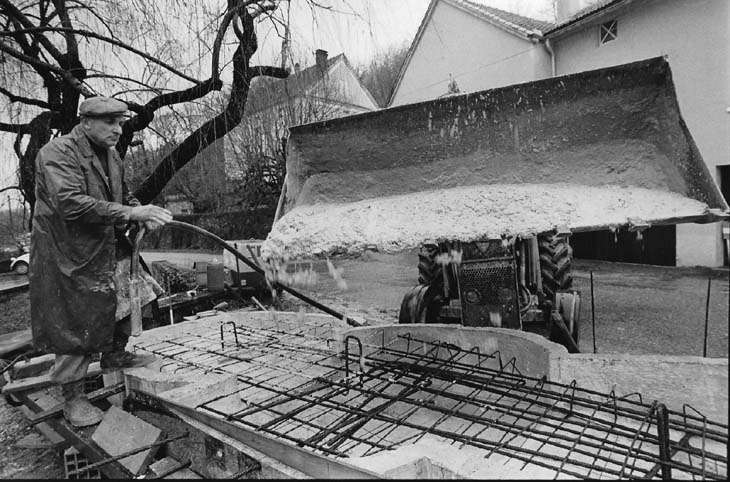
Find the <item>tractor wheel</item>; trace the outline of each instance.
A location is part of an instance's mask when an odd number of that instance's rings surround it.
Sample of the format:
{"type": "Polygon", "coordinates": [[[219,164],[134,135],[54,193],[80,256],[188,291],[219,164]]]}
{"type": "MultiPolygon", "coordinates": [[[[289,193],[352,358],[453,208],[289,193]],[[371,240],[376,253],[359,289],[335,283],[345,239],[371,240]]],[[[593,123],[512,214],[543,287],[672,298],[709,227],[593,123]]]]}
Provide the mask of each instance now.
{"type": "Polygon", "coordinates": [[[19,275],[24,275],[28,274],[29,270],[29,267],[27,263],[23,261],[18,261],[14,267],[14,272],[19,275]]]}
{"type": "Polygon", "coordinates": [[[439,313],[441,308],[444,303],[443,298],[440,294],[440,289],[431,285],[425,285],[421,284],[413,288],[405,295],[400,307],[399,320],[399,324],[411,324],[415,323],[430,324],[439,322],[439,313]]]}
{"type": "Polygon", "coordinates": [[[569,244],[566,237],[554,234],[538,235],[538,241],[542,282],[542,286],[545,297],[554,304],[557,292],[561,290],[571,289],[573,280],[571,271],[572,255],[572,249],[569,244]]]}
{"type": "Polygon", "coordinates": [[[436,285],[441,286],[443,283],[443,266],[435,261],[439,253],[438,245],[434,244],[428,244],[422,246],[418,256],[419,260],[418,269],[419,274],[418,281],[420,285],[436,285]]]}

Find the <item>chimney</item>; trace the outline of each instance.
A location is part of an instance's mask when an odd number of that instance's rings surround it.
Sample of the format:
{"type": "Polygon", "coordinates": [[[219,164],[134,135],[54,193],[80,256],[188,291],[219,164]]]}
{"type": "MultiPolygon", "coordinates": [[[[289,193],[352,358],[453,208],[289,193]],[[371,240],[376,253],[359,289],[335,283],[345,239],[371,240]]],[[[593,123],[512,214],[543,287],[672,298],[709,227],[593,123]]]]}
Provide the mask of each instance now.
{"type": "Polygon", "coordinates": [[[326,50],[321,49],[317,49],[315,53],[316,64],[321,72],[322,73],[326,72],[328,53],[326,50]]]}

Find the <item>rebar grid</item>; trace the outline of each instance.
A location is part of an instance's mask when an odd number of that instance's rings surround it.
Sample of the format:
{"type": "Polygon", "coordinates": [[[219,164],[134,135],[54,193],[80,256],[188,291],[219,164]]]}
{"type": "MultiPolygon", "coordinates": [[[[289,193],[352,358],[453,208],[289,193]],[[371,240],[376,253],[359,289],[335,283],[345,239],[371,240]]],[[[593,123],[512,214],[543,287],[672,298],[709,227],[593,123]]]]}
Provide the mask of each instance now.
{"type": "Polygon", "coordinates": [[[726,479],[728,426],[711,421],[687,406],[680,412],[669,410],[661,403],[645,404],[638,393],[620,397],[576,387],[521,375],[513,358],[505,363],[499,352],[485,354],[442,342],[419,340],[405,334],[385,343],[384,334],[379,343],[365,343],[353,336],[346,337],[344,354],[338,354],[325,337],[331,333],[327,325],[283,321],[250,328],[228,321],[220,325],[220,337],[210,333],[186,333],[174,339],[155,342],[142,348],[162,356],[168,363],[164,370],[177,370],[234,373],[240,382],[238,391],[208,401],[197,408],[323,454],[338,457],[362,457],[426,440],[479,449],[487,464],[497,454],[514,462],[516,474],[530,464],[550,471],[555,474],[581,478],[679,478],[726,479]],[[245,408],[232,413],[222,411],[215,402],[234,396],[246,402],[245,408]]]}

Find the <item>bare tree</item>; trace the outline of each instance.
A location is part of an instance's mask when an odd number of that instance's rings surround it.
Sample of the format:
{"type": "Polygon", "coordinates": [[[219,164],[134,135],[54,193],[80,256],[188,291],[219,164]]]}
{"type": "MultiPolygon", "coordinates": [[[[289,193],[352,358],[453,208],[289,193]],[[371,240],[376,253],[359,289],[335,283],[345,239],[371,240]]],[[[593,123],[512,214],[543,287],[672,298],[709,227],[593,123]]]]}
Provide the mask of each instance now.
{"type": "Polygon", "coordinates": [[[379,107],[386,107],[394,88],[399,73],[408,53],[409,48],[408,44],[394,47],[387,51],[375,57],[359,76],[361,80],[371,93],[378,103],[379,107]]]}
{"type": "Polygon", "coordinates": [[[178,171],[208,146],[240,123],[252,80],[258,76],[287,77],[288,71],[279,67],[250,65],[251,58],[258,48],[255,23],[262,15],[270,15],[277,7],[271,0],[226,0],[218,10],[211,10],[207,1],[192,2],[130,0],[121,3],[111,0],[0,0],[0,75],[3,79],[0,91],[5,100],[7,120],[0,123],[0,131],[15,134],[14,150],[19,159],[20,189],[32,210],[34,203],[34,160],[39,149],[55,135],[69,132],[77,122],[76,115],[80,99],[96,95],[114,96],[127,102],[134,115],[124,123],[122,137],[117,148],[123,157],[133,143],[135,134],[149,127],[159,110],[194,101],[222,88],[221,74],[226,66],[233,72],[226,104],[221,111],[198,126],[162,159],[134,193],[144,204],[155,198],[178,171]],[[176,30],[191,23],[191,14],[198,29],[191,29],[195,42],[194,46],[184,46],[174,34],[176,30]],[[206,62],[209,67],[209,78],[199,79],[187,73],[206,62]],[[181,54],[186,47],[197,51],[186,51],[191,60],[181,54]],[[232,50],[227,64],[224,57],[232,50]]]}
{"type": "Polygon", "coordinates": [[[331,78],[316,65],[285,79],[258,79],[253,85],[251,90],[253,98],[240,125],[224,138],[228,174],[239,182],[236,194],[240,207],[256,207],[277,202],[284,182],[286,169],[285,148],[290,126],[330,119],[362,111],[349,103],[350,99],[342,84],[335,78],[331,78]]]}

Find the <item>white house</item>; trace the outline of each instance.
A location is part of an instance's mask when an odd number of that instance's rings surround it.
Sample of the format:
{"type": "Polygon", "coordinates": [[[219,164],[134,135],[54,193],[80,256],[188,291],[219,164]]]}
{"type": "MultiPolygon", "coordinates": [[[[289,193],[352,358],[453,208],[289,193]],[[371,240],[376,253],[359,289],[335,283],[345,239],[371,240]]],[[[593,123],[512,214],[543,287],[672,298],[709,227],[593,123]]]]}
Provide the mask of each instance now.
{"type": "MultiPolygon", "coordinates": [[[[432,0],[411,46],[391,97],[389,107],[433,99],[455,91],[470,92],[616,65],[664,55],[671,67],[681,113],[709,169],[727,200],[730,192],[730,0],[544,0],[535,19],[512,12],[529,13],[526,2],[487,0],[432,0]],[[505,8],[521,5],[509,12],[485,4],[497,4],[505,8]]],[[[721,224],[686,224],[665,228],[660,234],[663,239],[675,240],[670,256],[678,266],[718,266],[726,262],[721,224]]]]}

